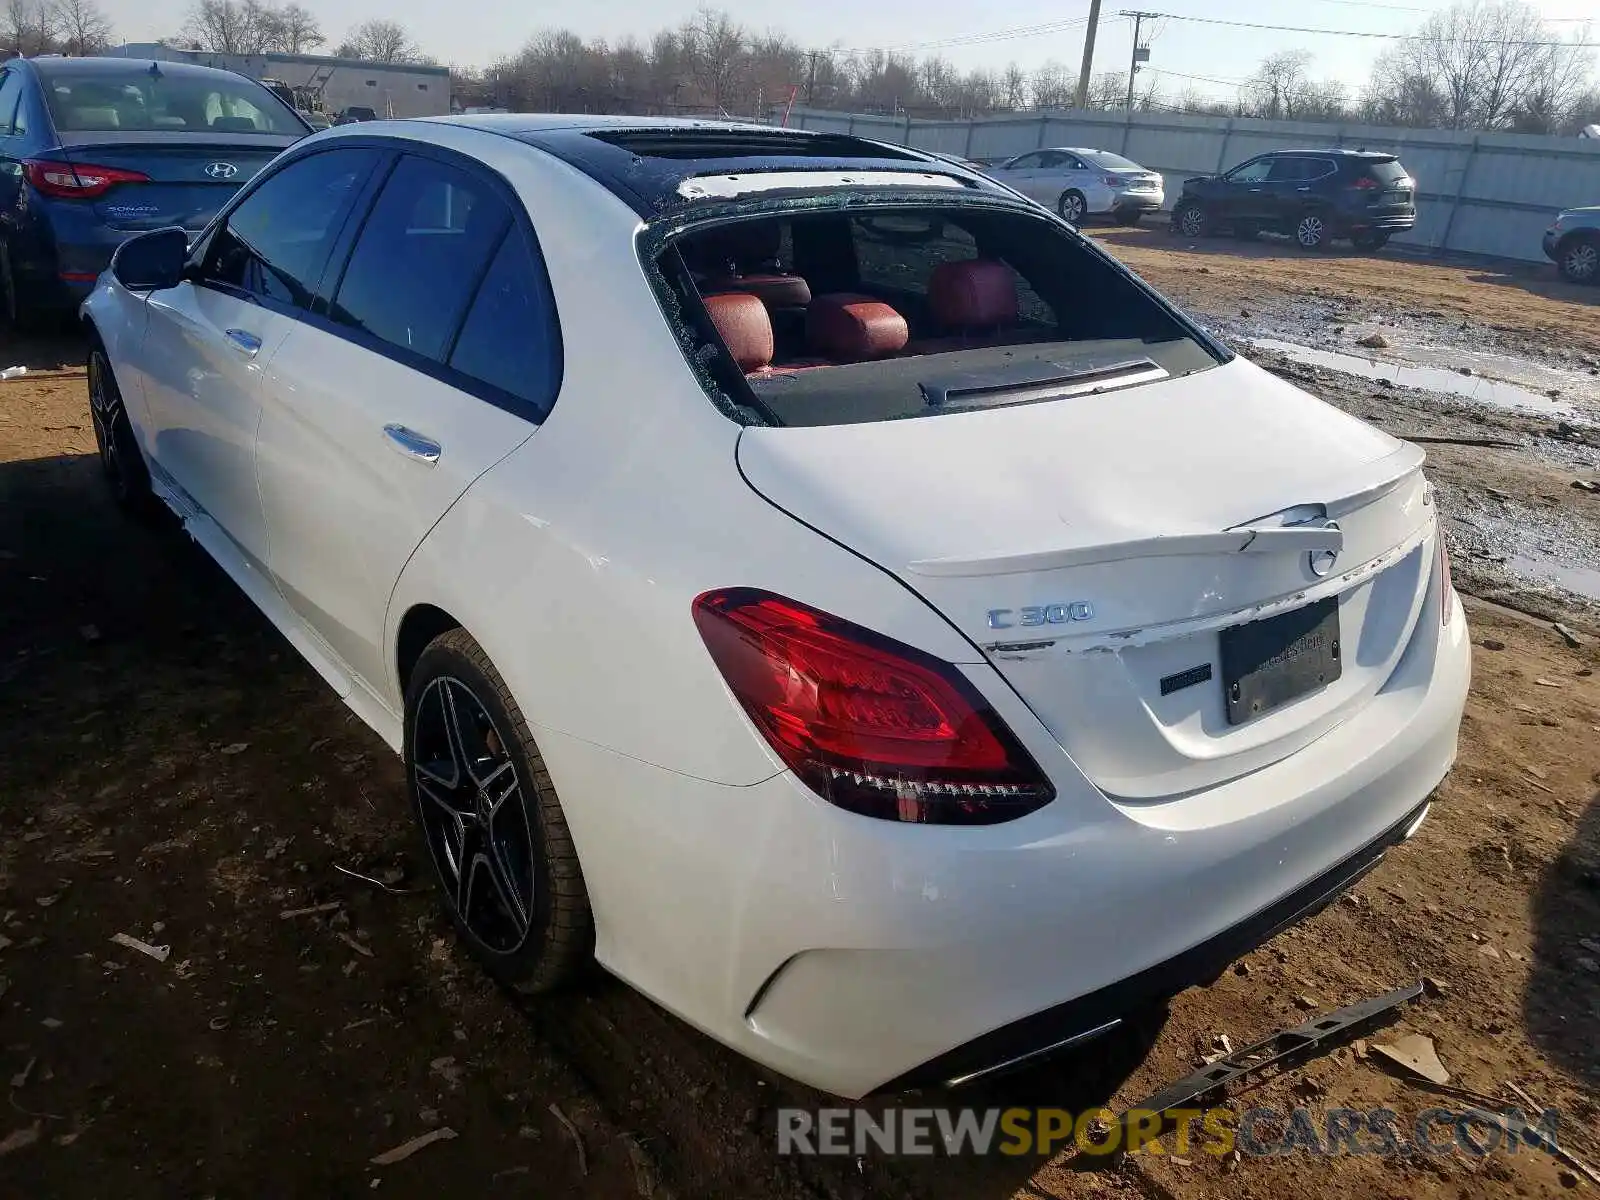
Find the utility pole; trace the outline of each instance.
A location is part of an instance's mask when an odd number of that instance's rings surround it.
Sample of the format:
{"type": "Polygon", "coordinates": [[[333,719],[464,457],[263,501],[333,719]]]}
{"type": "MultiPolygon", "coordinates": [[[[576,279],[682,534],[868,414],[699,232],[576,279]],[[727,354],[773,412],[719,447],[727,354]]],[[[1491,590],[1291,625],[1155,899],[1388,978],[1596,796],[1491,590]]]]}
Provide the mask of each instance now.
{"type": "Polygon", "coordinates": [[[808,108],[813,106],[818,60],[822,52],[816,50],[806,51],[809,63],[806,87],[806,104],[808,108]]]}
{"type": "Polygon", "coordinates": [[[1101,5],[1101,0],[1091,0],[1091,6],[1086,29],[1081,69],[1074,107],[1081,109],[1086,106],[1095,43],[1101,5]]]}
{"type": "Polygon", "coordinates": [[[1134,20],[1133,44],[1130,63],[1126,101],[1126,111],[1132,112],[1135,87],[1135,78],[1141,62],[1148,62],[1150,55],[1149,46],[1140,46],[1140,34],[1142,22],[1147,19],[1154,20],[1162,14],[1125,10],[1120,10],[1119,16],[1130,17],[1134,20]]]}

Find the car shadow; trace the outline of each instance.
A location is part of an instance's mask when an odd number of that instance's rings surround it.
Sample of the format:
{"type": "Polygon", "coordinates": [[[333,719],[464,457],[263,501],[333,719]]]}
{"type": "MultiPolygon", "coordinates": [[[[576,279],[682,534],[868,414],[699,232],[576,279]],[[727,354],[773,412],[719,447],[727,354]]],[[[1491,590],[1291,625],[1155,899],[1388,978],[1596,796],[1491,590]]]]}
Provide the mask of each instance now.
{"type": "Polygon", "coordinates": [[[1292,259],[1314,261],[1319,258],[1373,257],[1375,253],[1384,256],[1398,253],[1396,246],[1378,252],[1359,250],[1346,241],[1335,242],[1328,249],[1314,252],[1303,250],[1289,236],[1262,232],[1251,238],[1241,238],[1226,233],[1190,239],[1174,231],[1163,219],[1137,227],[1085,227],[1081,231],[1110,247],[1125,247],[1130,249],[1177,250],[1194,253],[1227,255],[1231,257],[1270,260],[1292,259]]]}
{"type": "Polygon", "coordinates": [[[1542,298],[1568,303],[1593,305],[1600,302],[1600,287],[1571,284],[1561,279],[1554,265],[1524,264],[1507,262],[1486,267],[1469,275],[1470,282],[1517,288],[1542,298]]]}
{"type": "MultiPolygon", "coordinates": [[[[1570,840],[1546,870],[1533,901],[1533,958],[1523,1005],[1529,1039],[1544,1055],[1571,1075],[1590,1095],[1600,1094],[1600,1046],[1593,1040],[1590,1013],[1600,1011],[1600,788],[1593,788],[1585,810],[1576,823],[1570,840]]],[[[1600,771],[1593,780],[1600,784],[1600,771]]]]}
{"type": "Polygon", "coordinates": [[[10,328],[0,324],[0,370],[16,366],[23,366],[30,372],[52,371],[81,368],[86,358],[86,341],[79,331],[65,325],[23,337],[10,328]]]}

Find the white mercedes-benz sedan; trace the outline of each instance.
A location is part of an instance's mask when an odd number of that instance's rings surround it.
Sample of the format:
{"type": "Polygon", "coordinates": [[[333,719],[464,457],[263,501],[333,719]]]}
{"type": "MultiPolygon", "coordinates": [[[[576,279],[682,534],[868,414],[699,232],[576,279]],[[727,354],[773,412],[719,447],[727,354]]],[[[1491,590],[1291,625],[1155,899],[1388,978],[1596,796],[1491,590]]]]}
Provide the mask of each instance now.
{"type": "Polygon", "coordinates": [[[126,243],[84,307],[94,423],[112,491],[132,511],[168,507],[326,681],[403,759],[416,820],[459,935],[499,980],[537,992],[569,979],[591,958],[710,1035],[791,1077],[844,1096],[969,1080],[1095,1036],[1143,1006],[1216,976],[1233,958],[1330,900],[1417,828],[1454,756],[1469,674],[1469,646],[1420,452],[1237,358],[1055,215],[951,161],[848,137],[709,123],[508,115],[346,125],[300,141],[255,177],[198,238],[157,230],[126,243]]]}

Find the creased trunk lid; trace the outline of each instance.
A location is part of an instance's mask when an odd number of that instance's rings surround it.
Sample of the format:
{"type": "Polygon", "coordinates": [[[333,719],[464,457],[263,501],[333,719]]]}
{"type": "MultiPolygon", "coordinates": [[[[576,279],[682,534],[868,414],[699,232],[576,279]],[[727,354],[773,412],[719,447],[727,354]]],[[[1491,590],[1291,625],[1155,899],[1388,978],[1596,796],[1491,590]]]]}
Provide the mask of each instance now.
{"type": "Polygon", "coordinates": [[[1093,396],[895,422],[745,431],[739,443],[739,465],[753,488],[778,506],[898,575],[982,649],[1090,779],[1109,793],[1127,799],[1157,798],[1209,786],[1282,758],[1350,715],[1383,685],[1410,639],[1431,573],[1433,513],[1418,450],[1311,397],[1242,360],[1194,375],[1093,396]],[[1344,651],[1339,678],[1252,720],[1230,725],[1221,683],[1221,630],[1296,609],[1335,596],[1344,651]],[[1209,678],[1164,692],[1161,682],[1208,668],[1209,678]]]}

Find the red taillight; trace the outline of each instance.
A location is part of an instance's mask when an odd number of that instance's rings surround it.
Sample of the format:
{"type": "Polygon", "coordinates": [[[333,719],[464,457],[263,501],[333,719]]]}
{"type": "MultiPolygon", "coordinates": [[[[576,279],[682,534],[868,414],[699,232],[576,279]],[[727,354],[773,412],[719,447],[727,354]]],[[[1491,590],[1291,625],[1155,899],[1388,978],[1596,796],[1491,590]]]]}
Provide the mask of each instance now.
{"type": "Polygon", "coordinates": [[[27,160],[22,163],[25,178],[39,193],[56,198],[96,198],[114,186],[123,183],[150,182],[149,177],[141,172],[111,167],[39,160],[27,160]]]}
{"type": "Polygon", "coordinates": [[[1379,188],[1383,185],[1375,178],[1368,176],[1364,176],[1357,179],[1352,186],[1359,190],[1369,190],[1379,188]]]}
{"type": "Polygon", "coordinates": [[[1438,565],[1437,576],[1440,582],[1440,599],[1441,625],[1448,625],[1453,617],[1454,596],[1449,555],[1442,528],[1437,530],[1438,544],[1438,565]]]}
{"type": "Polygon", "coordinates": [[[896,821],[948,824],[989,824],[1016,818],[1042,807],[1055,796],[1048,779],[980,695],[955,668],[920,651],[804,605],[760,590],[737,588],[704,593],[693,602],[693,617],[712,657],[736,698],[781,759],[824,799],[856,813],[896,821]]]}
{"type": "Polygon", "coordinates": [[[1117,176],[1113,176],[1107,175],[1103,180],[1106,185],[1112,188],[1120,188],[1133,181],[1117,176]]]}

